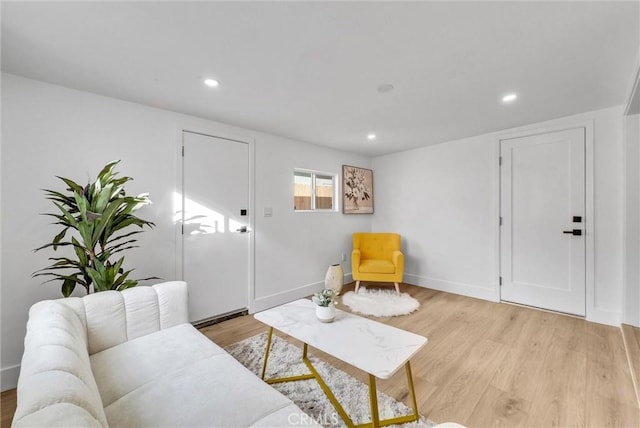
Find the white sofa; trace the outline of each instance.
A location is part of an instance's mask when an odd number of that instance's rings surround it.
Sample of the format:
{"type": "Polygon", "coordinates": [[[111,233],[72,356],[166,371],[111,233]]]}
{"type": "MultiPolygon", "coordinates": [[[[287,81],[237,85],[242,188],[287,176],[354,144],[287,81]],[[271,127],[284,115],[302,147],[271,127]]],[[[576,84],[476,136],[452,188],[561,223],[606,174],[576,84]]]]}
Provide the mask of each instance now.
{"type": "Polygon", "coordinates": [[[135,287],[122,292],[110,291],[80,297],[38,302],[30,310],[21,369],[17,392],[17,407],[13,422],[14,427],[92,427],[96,426],[129,427],[273,427],[288,426],[299,422],[303,413],[293,402],[262,381],[188,323],[186,282],[174,281],[147,287],[135,287]]]}

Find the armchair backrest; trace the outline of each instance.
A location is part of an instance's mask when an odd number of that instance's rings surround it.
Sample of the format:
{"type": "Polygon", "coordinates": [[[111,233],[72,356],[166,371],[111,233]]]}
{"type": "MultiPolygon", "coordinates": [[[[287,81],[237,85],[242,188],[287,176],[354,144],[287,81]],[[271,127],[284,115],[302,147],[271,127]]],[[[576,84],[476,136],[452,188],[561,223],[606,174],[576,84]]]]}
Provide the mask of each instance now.
{"type": "Polygon", "coordinates": [[[393,251],[401,250],[401,235],[394,233],[354,233],[352,237],[353,245],[353,249],[359,249],[361,253],[361,259],[376,259],[380,260],[387,259],[391,259],[393,251]]]}

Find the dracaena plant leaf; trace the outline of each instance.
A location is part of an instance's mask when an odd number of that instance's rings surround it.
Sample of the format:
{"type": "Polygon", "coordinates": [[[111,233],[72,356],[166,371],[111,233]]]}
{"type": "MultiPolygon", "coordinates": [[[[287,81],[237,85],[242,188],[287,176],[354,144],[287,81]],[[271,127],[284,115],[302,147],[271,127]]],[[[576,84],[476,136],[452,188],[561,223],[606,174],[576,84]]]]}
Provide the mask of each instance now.
{"type": "Polygon", "coordinates": [[[48,258],[52,264],[33,273],[33,276],[51,277],[45,282],[60,281],[62,295],[68,298],[78,285],[84,288],[87,293],[109,290],[123,290],[137,285],[139,281],[159,278],[152,277],[136,280],[128,278],[132,270],[123,269],[125,260],[121,253],[138,247],[134,244],[137,240],[128,238],[135,234],[143,232],[144,227],[153,228],[154,223],[137,217],[133,212],[151,202],[147,194],[132,196],[126,194],[125,185],[132,177],[118,177],[115,168],[119,160],[108,162],[97,175],[96,180],[83,187],[69,178],[57,177],[65,184],[65,191],[44,189],[45,198],[53,203],[57,209],[55,213],[43,213],[57,220],[53,224],[62,228],[51,241],[39,247],[35,251],[51,248],[55,251],[68,252],[65,256],[48,258]],[[110,260],[117,252],[121,257],[116,261],[110,260]],[[130,231],[131,226],[139,229],[130,231]]]}

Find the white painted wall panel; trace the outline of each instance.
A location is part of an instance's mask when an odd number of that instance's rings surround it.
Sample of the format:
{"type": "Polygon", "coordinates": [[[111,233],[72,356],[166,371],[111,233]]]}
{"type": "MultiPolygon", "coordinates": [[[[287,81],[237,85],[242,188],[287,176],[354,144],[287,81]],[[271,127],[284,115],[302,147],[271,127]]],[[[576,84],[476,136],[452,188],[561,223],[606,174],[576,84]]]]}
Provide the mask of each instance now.
{"type": "MultiPolygon", "coordinates": [[[[371,230],[372,215],[344,215],[340,212],[293,212],[293,171],[295,167],[338,174],[338,187],[343,163],[370,168],[370,160],[364,157],[332,150],[309,144],[301,144],[273,136],[261,135],[260,144],[256,144],[256,252],[256,311],[270,306],[274,298],[302,286],[309,285],[311,280],[323,279],[329,264],[340,263],[342,253],[347,254],[347,260],[342,264],[346,273],[350,273],[351,232],[371,230]],[[273,208],[273,217],[263,217],[264,208],[273,208]]],[[[338,200],[340,208],[343,201],[338,200]]]]}
{"type": "Polygon", "coordinates": [[[433,288],[443,289],[484,298],[492,298],[494,266],[492,221],[494,217],[493,194],[493,159],[492,138],[483,136],[375,158],[373,163],[376,183],[376,212],[373,225],[375,231],[399,232],[403,237],[406,265],[405,281],[433,288]]]}

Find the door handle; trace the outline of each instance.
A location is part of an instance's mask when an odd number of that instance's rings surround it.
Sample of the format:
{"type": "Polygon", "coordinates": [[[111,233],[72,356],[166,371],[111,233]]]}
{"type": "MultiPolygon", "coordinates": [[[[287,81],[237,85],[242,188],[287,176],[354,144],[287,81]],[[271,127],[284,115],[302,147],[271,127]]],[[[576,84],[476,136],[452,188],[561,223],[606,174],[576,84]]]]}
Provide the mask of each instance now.
{"type": "Polygon", "coordinates": [[[582,234],[582,230],[578,229],[572,229],[574,230],[567,231],[563,231],[564,234],[571,234],[575,236],[581,236],[582,234]]]}
{"type": "Polygon", "coordinates": [[[244,233],[248,232],[247,227],[245,226],[243,226],[238,229],[236,229],[237,232],[244,233]]]}

